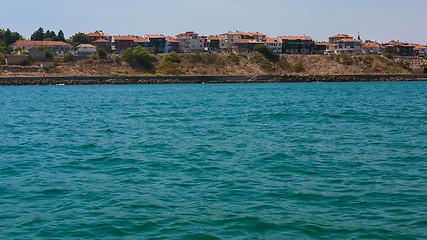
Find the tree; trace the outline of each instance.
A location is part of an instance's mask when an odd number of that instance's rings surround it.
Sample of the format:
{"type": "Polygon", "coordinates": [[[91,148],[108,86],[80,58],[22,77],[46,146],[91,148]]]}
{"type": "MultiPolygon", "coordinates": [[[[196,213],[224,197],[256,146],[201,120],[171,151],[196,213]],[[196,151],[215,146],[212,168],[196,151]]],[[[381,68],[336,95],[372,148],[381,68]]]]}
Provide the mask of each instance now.
{"type": "Polygon", "coordinates": [[[4,64],[5,63],[5,59],[2,53],[0,51],[0,64],[4,64]]]}
{"type": "Polygon", "coordinates": [[[28,59],[22,62],[21,64],[22,66],[26,66],[30,65],[36,60],[34,56],[28,52],[24,52],[19,55],[28,55],[28,59]]]}
{"type": "Polygon", "coordinates": [[[151,71],[153,68],[154,62],[156,61],[156,57],[154,55],[150,54],[148,50],[139,46],[137,46],[137,47],[133,49],[129,48],[124,51],[123,54],[123,59],[131,65],[138,64],[146,69],[146,70],[151,71]]]}
{"type": "Polygon", "coordinates": [[[297,63],[294,65],[294,70],[297,72],[302,72],[304,70],[303,66],[301,62],[297,63]]]}
{"type": "Polygon", "coordinates": [[[100,59],[106,59],[107,57],[106,53],[104,49],[105,48],[99,48],[99,46],[96,50],[97,54],[98,55],[100,59]]]}
{"type": "Polygon", "coordinates": [[[259,52],[270,61],[272,62],[276,62],[280,60],[280,56],[274,53],[272,49],[262,44],[259,44],[254,46],[253,51],[255,51],[259,52]]]}
{"type": "Polygon", "coordinates": [[[74,61],[74,55],[70,52],[68,52],[64,54],[63,57],[64,62],[69,62],[74,61]]]}
{"type": "Polygon", "coordinates": [[[58,41],[62,41],[65,42],[65,38],[64,34],[62,30],[61,29],[58,33],[57,37],[58,41]]]}
{"type": "Polygon", "coordinates": [[[180,63],[181,61],[181,60],[178,54],[174,52],[171,52],[169,53],[165,56],[164,61],[168,61],[174,63],[180,63]]]}
{"type": "Polygon", "coordinates": [[[44,39],[44,32],[43,28],[40,27],[40,28],[31,35],[31,40],[34,41],[43,41],[44,39]]]}
{"type": "Polygon", "coordinates": [[[53,51],[47,46],[40,46],[38,49],[44,53],[45,53],[45,57],[48,59],[53,59],[53,51]]]}
{"type": "Polygon", "coordinates": [[[71,43],[73,46],[78,46],[80,44],[88,44],[89,42],[89,37],[85,34],[80,32],[74,35],[70,38],[72,40],[71,43]]]}

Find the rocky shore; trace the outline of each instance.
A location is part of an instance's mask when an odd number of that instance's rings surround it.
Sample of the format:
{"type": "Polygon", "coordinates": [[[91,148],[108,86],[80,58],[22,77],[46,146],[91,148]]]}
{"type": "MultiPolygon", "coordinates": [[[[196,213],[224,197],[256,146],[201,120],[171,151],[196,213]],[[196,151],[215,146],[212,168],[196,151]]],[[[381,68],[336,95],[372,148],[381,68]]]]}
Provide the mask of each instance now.
{"type": "Polygon", "coordinates": [[[72,77],[6,77],[0,78],[0,86],[6,86],[33,85],[91,85],[124,84],[187,84],[191,83],[195,84],[214,83],[254,83],[277,82],[358,82],[403,81],[427,81],[427,75],[422,75],[263,75],[247,76],[243,75],[239,76],[157,76],[109,77],[111,76],[85,77],[80,76],[72,77]]]}

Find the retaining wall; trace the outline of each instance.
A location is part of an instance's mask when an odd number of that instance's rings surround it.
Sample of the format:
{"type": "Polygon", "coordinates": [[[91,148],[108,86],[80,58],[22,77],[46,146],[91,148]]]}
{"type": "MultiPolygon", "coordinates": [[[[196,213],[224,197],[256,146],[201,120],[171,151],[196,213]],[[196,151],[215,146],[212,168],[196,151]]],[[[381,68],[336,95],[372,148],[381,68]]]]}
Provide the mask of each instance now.
{"type": "Polygon", "coordinates": [[[275,82],[363,82],[386,81],[427,81],[427,74],[420,75],[268,75],[246,76],[152,76],[130,77],[83,77],[79,76],[71,77],[10,77],[0,78],[0,85],[5,86],[28,85],[93,85],[116,84],[168,84],[191,83],[252,83],[275,82]]]}

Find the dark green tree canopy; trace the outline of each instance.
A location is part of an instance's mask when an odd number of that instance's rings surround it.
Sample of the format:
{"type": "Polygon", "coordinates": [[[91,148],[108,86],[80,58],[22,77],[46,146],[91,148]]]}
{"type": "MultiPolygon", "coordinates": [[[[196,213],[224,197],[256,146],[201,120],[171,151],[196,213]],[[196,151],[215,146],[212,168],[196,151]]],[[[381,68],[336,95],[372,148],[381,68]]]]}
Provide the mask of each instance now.
{"type": "Polygon", "coordinates": [[[80,44],[88,44],[89,42],[89,37],[85,34],[80,32],[74,35],[70,38],[71,42],[71,45],[76,46],[80,44]]]}
{"type": "Polygon", "coordinates": [[[259,44],[254,46],[253,51],[259,52],[270,61],[272,62],[276,62],[279,61],[280,57],[279,55],[275,54],[274,54],[272,49],[262,44],[259,44]]]}
{"type": "Polygon", "coordinates": [[[43,41],[44,39],[45,34],[43,28],[40,27],[40,28],[31,35],[31,40],[34,41],[43,41]]]}
{"type": "Polygon", "coordinates": [[[23,40],[24,39],[19,33],[10,31],[8,28],[5,32],[5,30],[0,29],[0,52],[6,52],[6,48],[12,44],[19,40],[23,40]]]}
{"type": "Polygon", "coordinates": [[[171,52],[169,53],[165,56],[164,61],[168,61],[174,63],[180,63],[181,61],[181,60],[178,54],[174,52],[171,52]]]}
{"type": "Polygon", "coordinates": [[[132,65],[138,64],[150,72],[153,68],[155,60],[156,62],[156,57],[150,53],[147,49],[140,47],[142,46],[137,46],[137,47],[133,49],[129,48],[124,51],[123,54],[123,59],[127,62],[132,65]]]}

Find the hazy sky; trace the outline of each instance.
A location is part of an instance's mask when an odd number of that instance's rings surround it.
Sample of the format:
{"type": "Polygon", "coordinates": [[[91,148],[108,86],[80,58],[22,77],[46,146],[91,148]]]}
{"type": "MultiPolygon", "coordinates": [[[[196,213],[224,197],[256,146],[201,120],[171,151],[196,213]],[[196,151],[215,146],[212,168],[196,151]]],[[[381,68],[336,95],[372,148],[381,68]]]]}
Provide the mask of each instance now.
{"type": "Polygon", "coordinates": [[[391,40],[399,40],[414,43],[427,44],[427,0],[357,0],[353,1],[341,0],[263,0],[217,0],[213,1],[189,0],[152,0],[148,1],[140,0],[75,0],[71,1],[45,0],[25,0],[18,5],[13,1],[4,1],[0,10],[0,28],[9,28],[20,33],[27,38],[40,27],[58,32],[62,28],[67,38],[77,32],[83,32],[88,33],[100,29],[111,35],[141,35],[157,33],[174,36],[179,33],[191,30],[204,35],[218,34],[234,30],[262,32],[271,37],[283,35],[306,35],[320,41],[338,33],[345,33],[356,37],[359,31],[363,40],[376,40],[380,42],[387,42],[391,40]]]}

